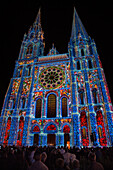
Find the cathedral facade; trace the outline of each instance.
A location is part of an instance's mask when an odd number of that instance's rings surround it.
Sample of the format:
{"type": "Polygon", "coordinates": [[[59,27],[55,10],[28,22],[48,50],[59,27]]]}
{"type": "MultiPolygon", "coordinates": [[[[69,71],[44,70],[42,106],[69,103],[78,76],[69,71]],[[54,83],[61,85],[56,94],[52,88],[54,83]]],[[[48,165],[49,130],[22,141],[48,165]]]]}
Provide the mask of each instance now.
{"type": "Polygon", "coordinates": [[[59,54],[53,44],[51,51],[50,49],[48,55],[44,56],[44,34],[42,30],[40,18],[40,9],[32,28],[31,26],[27,34],[25,34],[22,42],[18,59],[16,62],[13,76],[10,82],[4,101],[0,119],[0,144],[6,145],[29,146],[36,145],[43,146],[47,145],[64,146],[89,147],[94,146],[113,146],[113,109],[102,65],[98,55],[95,42],[90,37],[87,33],[75,9],[74,10],[71,36],[68,46],[68,53],[59,54]]]}

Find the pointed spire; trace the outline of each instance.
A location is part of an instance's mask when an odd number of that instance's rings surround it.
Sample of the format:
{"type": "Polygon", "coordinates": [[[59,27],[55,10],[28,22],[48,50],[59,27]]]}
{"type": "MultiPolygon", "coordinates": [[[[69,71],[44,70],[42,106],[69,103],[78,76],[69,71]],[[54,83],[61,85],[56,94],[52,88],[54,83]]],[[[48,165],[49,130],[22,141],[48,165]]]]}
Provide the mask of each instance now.
{"type": "Polygon", "coordinates": [[[33,27],[39,26],[38,27],[40,26],[41,28],[41,9],[40,7],[37,15],[37,16],[33,25],[33,27]]]}
{"type": "Polygon", "coordinates": [[[82,23],[79,17],[75,8],[74,6],[73,22],[72,25],[72,31],[71,36],[72,40],[75,40],[75,42],[77,38],[78,40],[78,36],[82,36],[83,39],[87,39],[89,37],[85,29],[85,28],[82,23]]]}

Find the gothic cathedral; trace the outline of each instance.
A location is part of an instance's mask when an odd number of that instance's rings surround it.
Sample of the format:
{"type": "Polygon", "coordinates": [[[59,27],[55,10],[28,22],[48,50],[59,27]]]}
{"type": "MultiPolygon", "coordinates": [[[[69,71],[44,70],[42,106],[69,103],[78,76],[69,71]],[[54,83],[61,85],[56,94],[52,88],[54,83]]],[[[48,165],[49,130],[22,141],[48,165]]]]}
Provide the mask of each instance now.
{"type": "Polygon", "coordinates": [[[40,9],[32,28],[31,26],[27,34],[25,34],[20,49],[19,57],[16,63],[13,76],[11,80],[5,97],[0,119],[0,144],[5,145],[28,146],[36,145],[41,146],[49,145],[60,146],[67,146],[86,147],[97,146],[101,147],[106,146],[113,146],[113,109],[103,69],[97,51],[95,42],[90,37],[87,33],[75,9],[74,11],[72,27],[72,31],[69,44],[68,45],[68,53],[59,54],[53,44],[51,51],[50,49],[48,55],[44,56],[44,34],[42,30],[40,18],[40,9]]]}

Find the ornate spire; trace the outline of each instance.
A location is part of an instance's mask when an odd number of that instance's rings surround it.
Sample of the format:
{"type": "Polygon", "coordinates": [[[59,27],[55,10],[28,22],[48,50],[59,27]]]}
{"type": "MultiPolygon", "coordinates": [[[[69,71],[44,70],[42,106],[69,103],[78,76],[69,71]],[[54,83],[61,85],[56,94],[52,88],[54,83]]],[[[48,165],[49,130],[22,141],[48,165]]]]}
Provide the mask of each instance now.
{"type": "Polygon", "coordinates": [[[74,7],[73,21],[72,28],[71,39],[75,41],[77,40],[80,35],[83,39],[88,39],[89,37],[85,29],[85,28],[82,23],[79,17],[75,8],[74,7]]]}
{"type": "Polygon", "coordinates": [[[41,9],[39,9],[37,16],[34,23],[33,22],[33,26],[30,27],[28,33],[26,40],[35,41],[33,42],[42,41],[42,43],[44,38],[43,35],[45,33],[43,33],[41,25],[41,9]]]}
{"type": "Polygon", "coordinates": [[[34,29],[38,29],[41,28],[41,9],[39,9],[39,10],[34,23],[33,25],[34,29]]]}

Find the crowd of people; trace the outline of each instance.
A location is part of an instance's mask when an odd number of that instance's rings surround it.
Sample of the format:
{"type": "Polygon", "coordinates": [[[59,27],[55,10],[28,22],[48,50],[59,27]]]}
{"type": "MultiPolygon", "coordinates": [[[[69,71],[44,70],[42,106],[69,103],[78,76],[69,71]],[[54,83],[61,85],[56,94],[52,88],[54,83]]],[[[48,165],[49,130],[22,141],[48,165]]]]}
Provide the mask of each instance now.
{"type": "Polygon", "coordinates": [[[30,147],[26,147],[6,146],[7,147],[0,146],[0,170],[113,170],[113,149],[112,147],[108,148],[82,148],[80,149],[75,147],[68,149],[69,148],[59,147],[58,148],[52,147],[38,147],[34,146],[30,147]]]}

